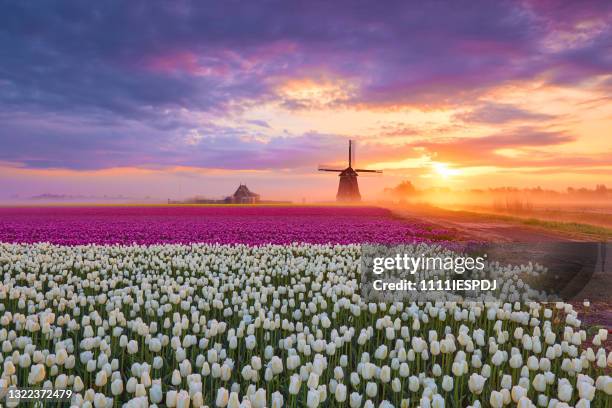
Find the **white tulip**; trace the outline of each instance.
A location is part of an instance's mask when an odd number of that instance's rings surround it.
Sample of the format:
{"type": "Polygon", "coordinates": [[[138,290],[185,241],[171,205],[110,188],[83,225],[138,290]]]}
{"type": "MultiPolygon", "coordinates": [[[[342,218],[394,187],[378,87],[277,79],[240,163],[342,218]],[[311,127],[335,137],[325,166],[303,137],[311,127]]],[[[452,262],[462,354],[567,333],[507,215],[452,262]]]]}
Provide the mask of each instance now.
{"type": "Polygon", "coordinates": [[[532,402],[525,396],[524,396],[520,398],[517,404],[517,408],[532,408],[533,406],[532,402]]]}
{"type": "Polygon", "coordinates": [[[180,385],[182,381],[181,374],[179,370],[173,370],[171,378],[171,384],[175,386],[179,386],[180,385]]]}
{"type": "Polygon", "coordinates": [[[454,383],[453,378],[447,375],[445,375],[442,380],[442,389],[447,392],[450,392],[453,388],[454,383]]]}
{"type": "Polygon", "coordinates": [[[11,376],[11,375],[15,374],[16,370],[14,365],[12,361],[9,360],[4,362],[4,369],[3,374],[7,376],[11,376]]]}
{"type": "Polygon", "coordinates": [[[96,374],[95,381],[95,385],[98,387],[102,387],[106,385],[107,381],[107,375],[106,371],[100,371],[96,374]]]}
{"type": "Polygon", "coordinates": [[[157,404],[161,402],[163,398],[163,394],[161,384],[157,383],[153,384],[149,390],[149,395],[151,402],[157,404]]]}
{"type": "Polygon", "coordinates": [[[341,383],[336,386],[335,393],[335,398],[337,402],[342,402],[346,401],[347,393],[347,389],[345,385],[341,383]]]}
{"type": "Polygon", "coordinates": [[[282,359],[274,355],[271,359],[270,364],[273,374],[277,375],[283,372],[283,366],[282,359]]]}
{"type": "Polygon", "coordinates": [[[290,377],[289,392],[289,393],[293,395],[297,395],[299,393],[301,386],[301,380],[299,376],[300,375],[295,374],[290,377]]]}
{"type": "Polygon", "coordinates": [[[559,383],[558,389],[558,393],[557,395],[559,399],[560,400],[564,402],[568,402],[571,400],[573,391],[571,384],[567,383],[559,383]]]}
{"type": "MultiPolygon", "coordinates": [[[[257,342],[255,336],[253,335],[249,335],[245,340],[245,344],[247,349],[249,350],[253,350],[256,346],[257,342]]],[[[209,358],[209,362],[211,362],[210,357],[209,358]]]]}
{"type": "Polygon", "coordinates": [[[94,397],[94,407],[97,408],[105,408],[106,406],[106,397],[101,393],[96,393],[94,397]]]}
{"type": "Polygon", "coordinates": [[[179,408],[189,408],[190,401],[190,397],[186,390],[181,390],[177,395],[176,403],[176,407],[179,408]]]}
{"type": "Polygon", "coordinates": [[[253,408],[262,408],[266,407],[266,394],[265,390],[260,388],[256,392],[254,398],[251,402],[252,402],[253,408]]]}
{"type": "Polygon", "coordinates": [[[468,386],[471,392],[477,395],[481,394],[484,387],[485,381],[486,383],[486,378],[482,376],[475,373],[473,373],[469,378],[468,382],[468,386]]]}
{"type": "Polygon", "coordinates": [[[134,340],[130,340],[127,345],[127,350],[128,354],[134,354],[138,352],[138,343],[134,340]]]}
{"type": "Polygon", "coordinates": [[[504,398],[502,393],[497,391],[493,390],[490,395],[490,397],[489,401],[492,408],[502,408],[504,405],[504,398]]]}
{"type": "Polygon", "coordinates": [[[362,397],[359,393],[355,392],[353,392],[352,394],[351,392],[349,404],[351,408],[357,408],[361,406],[362,398],[362,397]]]}
{"type": "Polygon", "coordinates": [[[431,407],[434,408],[444,408],[445,406],[445,402],[444,398],[440,395],[438,394],[434,394],[431,400],[431,407]]]}
{"type": "Polygon", "coordinates": [[[28,375],[28,384],[33,385],[37,384],[43,381],[45,377],[45,368],[43,364],[37,364],[31,366],[30,371],[28,375]]]}
{"type": "Polygon", "coordinates": [[[123,391],[123,381],[119,378],[114,380],[111,383],[111,393],[115,396],[116,396],[120,395],[123,391]]]}
{"type": "Polygon", "coordinates": [[[380,378],[381,382],[386,383],[390,382],[391,378],[391,371],[389,366],[383,366],[381,369],[380,374],[380,378]]]}
{"type": "Polygon", "coordinates": [[[314,408],[318,407],[319,403],[319,393],[317,390],[313,389],[309,389],[307,395],[307,399],[306,404],[308,408],[314,408]]]}
{"type": "Polygon", "coordinates": [[[177,405],[177,399],[178,395],[177,391],[173,390],[169,390],[166,394],[166,406],[170,408],[176,407],[177,405]]]}
{"type": "Polygon", "coordinates": [[[126,391],[129,393],[135,393],[138,382],[136,378],[132,377],[130,377],[127,382],[126,385],[126,391]]]}
{"type": "Polygon", "coordinates": [[[191,397],[194,408],[200,408],[204,406],[204,401],[203,397],[202,392],[198,391],[191,397]]]}
{"type": "Polygon", "coordinates": [[[527,395],[527,390],[524,388],[520,386],[514,386],[513,388],[512,386],[511,395],[512,399],[516,404],[523,397],[527,395]]]}
{"type": "Polygon", "coordinates": [[[314,389],[318,387],[319,381],[319,377],[316,373],[312,372],[311,372],[308,378],[307,385],[308,388],[310,389],[314,389]]]}
{"type": "Polygon", "coordinates": [[[282,394],[277,391],[272,394],[272,397],[271,408],[282,408],[284,403],[284,398],[282,394]]]}
{"type": "Polygon", "coordinates": [[[78,393],[82,391],[84,388],[84,384],[82,380],[79,376],[77,376],[74,378],[73,385],[73,390],[78,393]]]}
{"type": "Polygon", "coordinates": [[[459,377],[463,375],[464,373],[464,367],[462,363],[458,362],[453,362],[452,367],[452,372],[455,377],[459,377]]]}
{"type": "Polygon", "coordinates": [[[405,378],[409,376],[410,372],[409,367],[407,363],[401,363],[399,369],[399,373],[401,377],[405,378]]]}
{"type": "Polygon", "coordinates": [[[217,390],[216,402],[215,403],[217,407],[223,408],[227,406],[229,398],[229,394],[228,390],[222,387],[217,390]]]}
{"type": "Polygon", "coordinates": [[[393,392],[397,393],[401,392],[401,381],[396,376],[391,383],[393,392]]]}
{"type": "Polygon", "coordinates": [[[532,383],[534,387],[535,390],[539,392],[544,392],[546,391],[547,383],[546,379],[544,375],[540,373],[538,373],[534,378],[532,383]]]}
{"type": "Polygon", "coordinates": [[[581,399],[585,399],[589,401],[592,401],[595,395],[596,388],[591,384],[585,381],[582,381],[577,383],[577,387],[579,396],[581,399]]]}
{"type": "Polygon", "coordinates": [[[416,376],[413,376],[409,377],[409,384],[408,386],[409,390],[415,393],[417,392],[420,386],[419,380],[416,376]]]}
{"type": "Polygon", "coordinates": [[[368,382],[366,385],[366,395],[371,398],[373,398],[376,396],[378,392],[378,388],[376,383],[374,382],[368,382]]]}
{"type": "Polygon", "coordinates": [[[500,382],[502,388],[505,389],[509,390],[511,389],[513,384],[512,382],[512,378],[510,375],[506,374],[504,374],[500,382]]]}

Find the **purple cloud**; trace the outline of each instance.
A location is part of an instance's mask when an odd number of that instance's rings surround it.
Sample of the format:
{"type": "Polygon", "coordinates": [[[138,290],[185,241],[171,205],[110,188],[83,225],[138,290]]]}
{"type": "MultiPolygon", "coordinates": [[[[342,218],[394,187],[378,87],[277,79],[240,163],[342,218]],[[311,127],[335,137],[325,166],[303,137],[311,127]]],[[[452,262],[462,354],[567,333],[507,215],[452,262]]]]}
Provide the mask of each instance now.
{"type": "MultiPolygon", "coordinates": [[[[307,108],[301,100],[283,99],[277,93],[278,86],[288,79],[319,76],[342,79],[355,85],[354,93],[329,103],[383,107],[406,104],[434,106],[474,102],[488,89],[515,80],[541,78],[552,83],[575,84],[612,71],[611,30],[612,3],[608,1],[484,1],[391,2],[315,1],[300,4],[278,1],[260,3],[179,1],[157,2],[137,1],[88,3],[75,1],[45,3],[22,1],[7,1],[0,16],[0,107],[4,120],[0,135],[3,147],[0,160],[17,161],[31,167],[98,168],[125,165],[178,164],[234,168],[248,165],[236,155],[249,154],[251,168],[295,166],[305,161],[311,149],[325,147],[329,136],[309,142],[313,136],[277,136],[262,142],[253,128],[266,129],[267,123],[251,121],[249,128],[223,128],[203,123],[185,112],[222,116],[274,100],[293,110],[307,108]],[[197,143],[176,143],[195,130],[197,143]],[[556,44],[556,38],[576,37],[570,44],[556,44]],[[292,159],[279,159],[278,153],[290,154],[292,159]],[[307,145],[297,148],[298,141],[307,145]]],[[[517,119],[538,119],[532,114],[510,106],[480,106],[466,119],[502,123],[517,119]]]]}
{"type": "Polygon", "coordinates": [[[0,114],[0,120],[3,124],[3,148],[0,152],[0,162],[17,162],[32,168],[66,168],[80,170],[92,170],[113,167],[137,167],[155,168],[181,166],[233,169],[275,169],[313,167],[320,161],[332,161],[344,152],[345,145],[337,135],[329,135],[312,132],[301,135],[287,135],[269,138],[253,129],[265,127],[257,123],[255,128],[230,127],[189,122],[179,125],[154,122],[149,124],[138,121],[120,121],[102,126],[96,121],[90,121],[68,116],[49,115],[39,116],[27,114],[14,115],[0,114]]]}
{"type": "Polygon", "coordinates": [[[549,120],[556,116],[531,112],[512,105],[488,102],[477,105],[469,112],[457,115],[456,118],[465,122],[489,123],[494,124],[501,124],[516,121],[529,121],[533,122],[549,120]]]}

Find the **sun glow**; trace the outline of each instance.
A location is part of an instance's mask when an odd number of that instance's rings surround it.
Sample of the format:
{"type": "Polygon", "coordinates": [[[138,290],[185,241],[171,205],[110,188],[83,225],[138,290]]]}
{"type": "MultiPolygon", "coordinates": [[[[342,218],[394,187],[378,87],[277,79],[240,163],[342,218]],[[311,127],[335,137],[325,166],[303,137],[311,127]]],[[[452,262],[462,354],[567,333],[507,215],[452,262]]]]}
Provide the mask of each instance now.
{"type": "Polygon", "coordinates": [[[458,175],[462,172],[458,169],[455,169],[450,167],[448,163],[437,162],[433,162],[432,167],[435,173],[439,176],[445,179],[447,179],[458,175]]]}

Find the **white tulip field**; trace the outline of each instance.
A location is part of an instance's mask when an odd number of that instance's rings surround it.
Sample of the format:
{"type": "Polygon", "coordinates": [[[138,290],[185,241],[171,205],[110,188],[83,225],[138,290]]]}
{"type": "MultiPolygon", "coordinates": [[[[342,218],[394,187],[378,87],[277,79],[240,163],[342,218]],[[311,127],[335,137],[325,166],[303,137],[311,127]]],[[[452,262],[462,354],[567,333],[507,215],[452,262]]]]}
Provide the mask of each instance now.
{"type": "MultiPolygon", "coordinates": [[[[608,335],[607,329],[586,330],[571,303],[368,303],[360,293],[360,246],[307,244],[269,245],[164,244],[151,246],[18,244],[2,243],[0,247],[0,327],[1,361],[0,396],[12,388],[72,389],[70,406],[103,408],[120,407],[253,407],[382,407],[612,407],[612,353],[603,347],[608,335]]],[[[4,406],[17,406],[18,402],[6,400],[4,406]]]]}

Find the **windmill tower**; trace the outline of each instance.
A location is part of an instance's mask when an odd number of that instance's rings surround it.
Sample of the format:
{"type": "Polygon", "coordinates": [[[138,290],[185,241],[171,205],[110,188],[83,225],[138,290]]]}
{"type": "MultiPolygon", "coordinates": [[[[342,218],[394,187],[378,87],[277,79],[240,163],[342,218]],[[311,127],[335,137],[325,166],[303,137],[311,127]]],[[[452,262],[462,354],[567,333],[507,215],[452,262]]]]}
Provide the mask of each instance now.
{"type": "Polygon", "coordinates": [[[348,167],[344,169],[335,169],[319,167],[318,171],[335,172],[340,173],[339,176],[340,177],[337,195],[336,196],[336,200],[340,202],[361,201],[361,196],[359,190],[357,177],[359,172],[366,173],[382,173],[382,170],[353,169],[352,166],[354,160],[353,153],[353,142],[349,139],[349,144],[348,167]]]}

